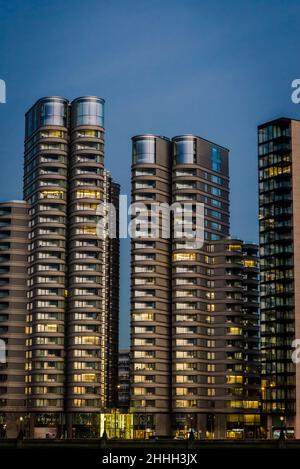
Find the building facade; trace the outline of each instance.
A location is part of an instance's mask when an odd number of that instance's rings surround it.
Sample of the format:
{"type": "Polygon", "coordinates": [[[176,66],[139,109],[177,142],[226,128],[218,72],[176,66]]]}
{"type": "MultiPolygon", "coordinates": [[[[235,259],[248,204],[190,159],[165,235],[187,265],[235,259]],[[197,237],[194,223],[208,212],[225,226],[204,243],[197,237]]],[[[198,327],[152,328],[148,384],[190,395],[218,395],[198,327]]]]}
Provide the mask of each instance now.
{"type": "Polygon", "coordinates": [[[299,186],[300,121],[285,118],[281,118],[263,124],[258,127],[260,234],[261,324],[262,346],[262,402],[269,438],[275,436],[283,426],[290,434],[300,439],[300,400],[299,396],[300,374],[298,367],[292,360],[293,340],[300,338],[299,300],[299,280],[300,276],[299,257],[299,220],[300,191],[299,186]]]}
{"type": "Polygon", "coordinates": [[[118,387],[117,385],[118,393],[118,406],[121,410],[125,411],[129,411],[130,401],[130,366],[131,362],[130,355],[130,351],[127,349],[122,349],[119,351],[118,370],[118,387]]]}
{"type": "Polygon", "coordinates": [[[28,325],[27,344],[27,402],[30,415],[30,434],[38,437],[48,435],[59,436],[63,433],[72,436],[96,435],[99,427],[98,420],[99,412],[114,405],[116,399],[118,344],[118,303],[119,247],[118,240],[102,239],[98,236],[97,225],[103,215],[98,212],[99,204],[118,203],[119,189],[104,168],[104,100],[96,97],[82,97],[70,102],[63,98],[47,97],[39,100],[26,114],[24,185],[24,198],[30,205],[28,275],[29,295],[27,321],[28,325]]]}
{"type": "Polygon", "coordinates": [[[26,319],[27,297],[27,270],[29,217],[28,212],[29,206],[23,201],[13,201],[0,204],[0,338],[1,342],[0,379],[0,437],[16,437],[22,429],[27,413],[25,390],[26,385],[25,362],[25,346],[26,338],[25,331],[27,327],[26,319]]]}
{"type": "MultiPolygon", "coordinates": [[[[187,245],[187,238],[174,235],[175,229],[165,236],[162,218],[158,218],[159,234],[150,236],[152,217],[146,229],[142,228],[132,243],[132,307],[131,324],[132,380],[131,407],[135,415],[135,436],[140,437],[177,434],[186,436],[192,429],[200,437],[223,437],[242,434],[256,432],[259,423],[258,322],[257,247],[229,239],[229,194],[228,149],[193,135],[184,135],[169,139],[152,135],[133,137],[132,195],[133,203],[143,203],[146,208],[151,208],[160,203],[171,204],[190,204],[192,224],[196,225],[195,204],[201,204],[203,208],[203,242],[201,247],[187,245]],[[243,265],[248,255],[253,261],[250,271],[243,265]],[[245,353],[249,360],[249,367],[244,366],[245,353]],[[253,288],[248,287],[247,276],[253,288]],[[249,296],[244,293],[248,288],[249,296]]],[[[174,210],[171,220],[172,228],[176,229],[183,222],[174,210]]]]}

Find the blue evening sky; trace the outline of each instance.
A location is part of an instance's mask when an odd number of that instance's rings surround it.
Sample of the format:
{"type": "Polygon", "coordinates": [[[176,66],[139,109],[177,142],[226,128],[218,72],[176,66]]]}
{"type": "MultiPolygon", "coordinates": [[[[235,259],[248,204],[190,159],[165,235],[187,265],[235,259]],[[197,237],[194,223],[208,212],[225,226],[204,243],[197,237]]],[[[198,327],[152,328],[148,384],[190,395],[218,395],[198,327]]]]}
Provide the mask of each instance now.
{"type": "MultiPolygon", "coordinates": [[[[231,200],[231,232],[248,240],[257,240],[257,171],[256,126],[263,121],[284,115],[296,118],[300,117],[300,106],[292,103],[290,97],[292,80],[300,77],[299,42],[300,1],[186,0],[85,0],[26,0],[0,0],[0,78],[7,82],[7,104],[0,106],[0,200],[22,198],[24,113],[38,98],[47,95],[60,95],[70,99],[87,94],[98,95],[106,99],[106,165],[114,177],[121,185],[123,194],[130,194],[131,135],[149,132],[169,136],[185,133],[194,133],[230,148],[231,200]]],[[[120,306],[121,328],[121,346],[128,346],[129,337],[130,252],[128,240],[121,243],[121,299],[120,306]]]]}

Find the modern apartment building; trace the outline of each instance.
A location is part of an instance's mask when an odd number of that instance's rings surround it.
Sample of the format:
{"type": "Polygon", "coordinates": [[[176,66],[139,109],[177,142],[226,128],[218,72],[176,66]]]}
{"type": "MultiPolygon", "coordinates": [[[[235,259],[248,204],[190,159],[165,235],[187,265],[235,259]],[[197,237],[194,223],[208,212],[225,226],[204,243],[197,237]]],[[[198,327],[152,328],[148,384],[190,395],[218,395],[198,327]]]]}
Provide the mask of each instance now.
{"type": "Polygon", "coordinates": [[[97,224],[102,216],[97,210],[99,204],[118,203],[119,186],[114,183],[104,167],[104,101],[100,98],[87,96],[70,101],[59,97],[48,97],[38,100],[26,115],[24,186],[24,198],[30,206],[28,274],[27,353],[27,402],[30,419],[31,434],[37,436],[59,436],[67,431],[68,436],[96,435],[99,427],[98,420],[99,412],[114,405],[116,400],[118,345],[118,303],[119,251],[118,239],[98,239],[97,224]]]}
{"type": "Polygon", "coordinates": [[[300,188],[300,121],[286,118],[280,118],[258,126],[260,233],[261,326],[262,344],[262,404],[268,430],[268,437],[275,436],[282,427],[296,438],[300,438],[300,377],[299,366],[292,362],[293,340],[300,338],[300,319],[299,312],[300,290],[300,188]]]}
{"type": "Polygon", "coordinates": [[[1,355],[0,366],[0,437],[16,437],[22,428],[26,413],[25,380],[25,345],[26,311],[27,299],[26,295],[27,287],[28,225],[28,205],[23,201],[13,201],[0,204],[0,340],[1,355]]]}
{"type": "MultiPolygon", "coordinates": [[[[204,245],[186,248],[187,239],[173,236],[164,236],[162,218],[157,219],[161,229],[157,236],[149,236],[153,219],[149,218],[149,225],[132,240],[132,380],[131,407],[135,415],[135,436],[140,437],[177,434],[186,435],[192,429],[200,436],[213,437],[239,436],[256,432],[258,424],[259,398],[258,350],[257,247],[229,238],[229,193],[228,150],[204,139],[191,135],[184,135],[169,139],[152,135],[142,135],[133,137],[132,196],[134,203],[143,203],[147,208],[156,203],[193,204],[191,215],[193,226],[198,222],[194,219],[195,203],[203,204],[204,245]]],[[[171,226],[177,228],[182,221],[174,211],[171,226]]]]}

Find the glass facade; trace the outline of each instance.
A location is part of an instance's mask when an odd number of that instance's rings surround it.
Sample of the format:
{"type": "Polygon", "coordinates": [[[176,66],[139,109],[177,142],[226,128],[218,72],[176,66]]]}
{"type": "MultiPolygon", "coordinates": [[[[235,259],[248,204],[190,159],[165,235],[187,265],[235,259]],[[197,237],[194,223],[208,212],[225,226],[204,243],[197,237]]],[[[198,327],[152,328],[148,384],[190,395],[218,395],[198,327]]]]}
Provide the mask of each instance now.
{"type": "Polygon", "coordinates": [[[294,287],[293,234],[292,174],[291,166],[292,162],[291,141],[291,122],[288,118],[279,120],[260,127],[258,131],[259,155],[260,248],[261,288],[261,322],[262,344],[262,387],[263,411],[268,414],[289,416],[295,412],[295,367],[291,359],[291,344],[294,338],[295,328],[294,287]]]}
{"type": "Polygon", "coordinates": [[[155,138],[151,137],[145,137],[140,139],[133,142],[133,164],[140,164],[155,163],[155,155],[156,145],[155,138]]]}
{"type": "Polygon", "coordinates": [[[45,98],[40,100],[27,112],[26,117],[26,138],[30,137],[39,127],[50,125],[54,125],[66,127],[67,123],[67,119],[68,103],[65,99],[57,97],[51,98],[45,98]]]}
{"type": "Polygon", "coordinates": [[[175,164],[195,164],[196,162],[196,140],[192,138],[185,138],[183,139],[179,139],[174,142],[174,156],[175,164]]]}
{"type": "Polygon", "coordinates": [[[212,147],[211,152],[211,169],[214,171],[220,172],[221,170],[221,154],[220,149],[216,147],[212,147]]]}
{"type": "Polygon", "coordinates": [[[79,98],[72,102],[72,123],[74,127],[84,125],[93,125],[97,126],[104,127],[104,100],[98,98],[90,97],[85,98],[79,98]]]}

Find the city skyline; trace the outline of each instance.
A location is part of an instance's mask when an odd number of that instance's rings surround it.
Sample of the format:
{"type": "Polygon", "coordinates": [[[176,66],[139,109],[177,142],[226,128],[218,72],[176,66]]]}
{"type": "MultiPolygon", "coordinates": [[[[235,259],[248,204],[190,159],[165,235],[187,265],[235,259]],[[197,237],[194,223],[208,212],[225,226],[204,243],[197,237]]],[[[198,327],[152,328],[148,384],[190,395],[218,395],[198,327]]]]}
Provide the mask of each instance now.
{"type": "Polygon", "coordinates": [[[118,413],[118,424],[128,426],[118,430],[118,435],[146,439],[154,435],[184,437],[193,431],[198,438],[258,438],[278,435],[284,424],[288,435],[298,435],[299,423],[297,394],[299,377],[292,359],[292,344],[299,330],[297,309],[298,293],[298,164],[300,121],[287,118],[275,119],[258,126],[258,171],[260,195],[261,314],[262,376],[259,384],[258,247],[230,234],[228,149],[195,135],[183,134],[170,138],[147,134],[132,137],[132,202],[147,209],[146,222],[131,231],[131,356],[119,354],[121,386],[117,377],[118,346],[119,252],[118,216],[116,237],[99,238],[98,225],[103,213],[97,206],[113,204],[118,215],[123,212],[118,205],[120,188],[104,167],[104,99],[94,96],[78,97],[71,102],[64,98],[47,96],[38,100],[26,113],[24,164],[24,200],[1,203],[1,334],[7,345],[7,360],[1,370],[1,405],[7,420],[2,430],[14,435],[23,428],[25,413],[27,434],[39,437],[98,435],[108,426],[110,437],[117,436],[117,398],[123,392],[125,414],[118,413]],[[196,217],[198,203],[203,206],[203,241],[200,245],[195,230],[192,241],[179,227],[188,210],[193,227],[202,221],[196,217]],[[170,232],[165,233],[165,215],[152,219],[154,205],[183,203],[183,212],[173,212],[170,232]],[[153,234],[153,225],[160,228],[153,234]]]}
{"type": "MultiPolygon", "coordinates": [[[[79,96],[83,94],[93,94],[105,98],[109,131],[107,137],[107,165],[121,185],[123,193],[130,194],[130,139],[134,134],[147,132],[166,135],[192,132],[230,148],[230,173],[232,181],[231,225],[233,234],[249,241],[258,241],[257,169],[256,128],[259,123],[281,116],[298,117],[299,107],[291,102],[291,82],[299,75],[295,57],[298,33],[297,15],[300,5],[292,0],[285,5],[277,1],[272,3],[272,9],[260,2],[240,6],[239,2],[190,2],[187,7],[180,1],[171,2],[126,2],[114,2],[113,6],[92,1],[88,10],[78,2],[72,2],[72,7],[55,2],[48,4],[32,1],[27,3],[15,2],[19,11],[1,1],[0,47],[2,60],[0,74],[7,84],[7,103],[0,106],[0,134],[4,164],[0,176],[1,200],[21,198],[23,130],[23,115],[30,104],[43,95],[79,96]],[[81,31],[76,50],[70,54],[73,43],[71,29],[81,31]],[[285,67],[278,67],[279,56],[285,57],[285,67]],[[179,19],[180,28],[173,28],[179,19]],[[260,22],[256,21],[259,7],[260,22]],[[251,190],[244,192],[246,185],[251,190]]],[[[129,346],[129,241],[124,239],[121,243],[121,346],[129,346]]]]}

